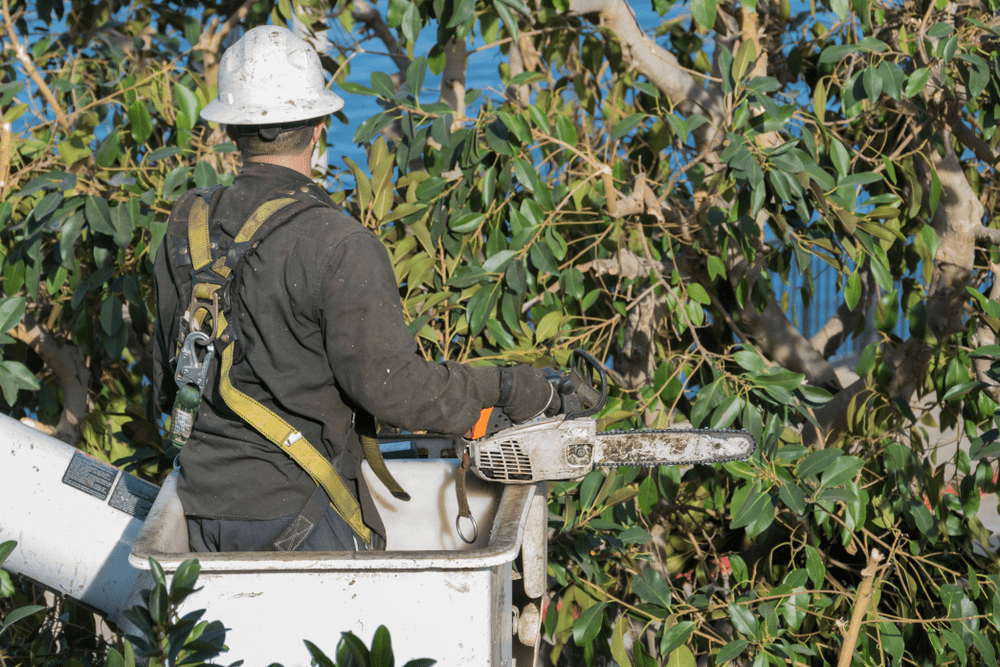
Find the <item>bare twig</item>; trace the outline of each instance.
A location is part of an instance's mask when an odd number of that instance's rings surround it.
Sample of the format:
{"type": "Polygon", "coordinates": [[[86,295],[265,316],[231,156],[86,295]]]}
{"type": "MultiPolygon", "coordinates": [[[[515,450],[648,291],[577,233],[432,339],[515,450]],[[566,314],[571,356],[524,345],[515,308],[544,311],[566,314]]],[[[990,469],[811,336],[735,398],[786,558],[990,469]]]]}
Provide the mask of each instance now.
{"type": "Polygon", "coordinates": [[[9,173],[12,138],[11,135],[11,124],[4,122],[0,117],[0,201],[6,201],[6,189],[9,173]]]}
{"type": "Polygon", "coordinates": [[[14,51],[22,65],[27,76],[34,82],[42,96],[50,106],[61,129],[68,134],[72,129],[64,111],[52,91],[34,65],[24,44],[18,39],[13,19],[10,13],[8,0],[2,0],[2,9],[6,32],[10,42],[9,48],[14,51]]]}
{"type": "Polygon", "coordinates": [[[879,564],[885,557],[876,549],[872,549],[866,567],[862,572],[863,578],[857,590],[851,620],[847,628],[838,661],[838,667],[850,667],[860,628],[867,611],[873,592],[873,584],[879,568],[879,564]]]}

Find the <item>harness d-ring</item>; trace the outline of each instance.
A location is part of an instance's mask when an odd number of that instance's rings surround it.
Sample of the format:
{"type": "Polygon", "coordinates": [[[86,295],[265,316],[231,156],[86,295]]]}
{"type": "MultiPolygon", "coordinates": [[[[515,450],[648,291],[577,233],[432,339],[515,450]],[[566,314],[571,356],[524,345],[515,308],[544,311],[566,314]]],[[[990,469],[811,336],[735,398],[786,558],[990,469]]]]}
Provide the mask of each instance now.
{"type": "Polygon", "coordinates": [[[460,522],[463,517],[459,515],[456,516],[455,526],[459,536],[466,544],[474,544],[478,538],[479,534],[478,524],[470,512],[466,517],[472,522],[473,530],[473,537],[470,539],[466,537],[461,528],[460,522]]]}

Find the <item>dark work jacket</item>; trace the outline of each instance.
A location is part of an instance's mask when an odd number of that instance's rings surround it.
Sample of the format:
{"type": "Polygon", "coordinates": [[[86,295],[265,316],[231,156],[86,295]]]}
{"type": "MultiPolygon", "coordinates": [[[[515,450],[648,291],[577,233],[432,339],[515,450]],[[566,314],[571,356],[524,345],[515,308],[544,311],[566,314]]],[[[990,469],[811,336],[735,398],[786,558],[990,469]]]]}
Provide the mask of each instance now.
{"type": "MultiPolygon", "coordinates": [[[[250,345],[244,361],[235,363],[231,375],[235,387],[265,405],[295,427],[332,462],[360,502],[366,524],[384,537],[385,532],[360,473],[361,445],[352,425],[355,410],[366,410],[384,424],[402,429],[461,435],[474,425],[482,408],[496,404],[499,390],[499,371],[494,368],[474,368],[454,362],[434,363],[423,360],[403,318],[399,290],[386,248],[375,235],[332,205],[308,210],[272,232],[248,256],[236,291],[239,335],[250,345]]],[[[274,519],[299,512],[316,486],[296,463],[225,407],[218,392],[218,369],[211,373],[191,439],[180,454],[179,496],[188,515],[214,519],[274,519]]],[[[156,384],[160,408],[169,413],[175,390],[171,368],[178,322],[187,304],[180,304],[172,275],[191,266],[174,266],[170,258],[171,230],[185,230],[190,196],[175,204],[173,216],[183,216],[184,225],[171,224],[154,262],[157,299],[156,384]]],[[[234,237],[248,215],[276,192],[310,185],[311,180],[291,168],[250,162],[224,192],[211,217],[221,220],[223,233],[234,237]]]]}

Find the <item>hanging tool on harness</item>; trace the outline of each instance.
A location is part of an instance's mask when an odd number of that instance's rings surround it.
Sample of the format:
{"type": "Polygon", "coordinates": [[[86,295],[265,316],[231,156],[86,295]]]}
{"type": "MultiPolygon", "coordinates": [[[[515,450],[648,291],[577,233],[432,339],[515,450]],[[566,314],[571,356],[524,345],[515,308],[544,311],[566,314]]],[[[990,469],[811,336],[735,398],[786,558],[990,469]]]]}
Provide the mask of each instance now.
{"type": "Polygon", "coordinates": [[[193,331],[186,336],[177,359],[177,366],[174,379],[178,389],[171,414],[171,425],[168,433],[166,453],[172,458],[177,456],[190,437],[197,414],[200,408],[211,362],[215,354],[213,339],[208,335],[199,331],[193,331]],[[203,348],[201,354],[198,348],[203,348]]]}
{"type": "Polygon", "coordinates": [[[215,350],[214,342],[219,320],[219,300],[217,289],[212,291],[212,304],[200,304],[197,295],[193,295],[183,319],[190,331],[184,337],[177,355],[174,380],[178,390],[171,414],[171,426],[167,436],[166,454],[174,459],[190,438],[196,416],[200,408],[215,350]],[[200,331],[200,326],[208,317],[212,325],[211,333],[200,331]]]}

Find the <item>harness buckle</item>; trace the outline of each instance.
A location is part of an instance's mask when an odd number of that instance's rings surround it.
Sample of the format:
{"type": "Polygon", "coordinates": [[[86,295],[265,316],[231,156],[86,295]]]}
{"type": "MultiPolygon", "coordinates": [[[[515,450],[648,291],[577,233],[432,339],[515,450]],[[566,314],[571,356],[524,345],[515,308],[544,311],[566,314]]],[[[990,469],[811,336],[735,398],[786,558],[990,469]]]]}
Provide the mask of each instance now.
{"type": "Polygon", "coordinates": [[[188,384],[192,384],[198,387],[199,392],[203,394],[209,370],[210,363],[214,356],[215,350],[212,339],[209,335],[199,331],[193,331],[186,336],[177,359],[177,368],[174,380],[179,387],[188,384]],[[199,361],[199,354],[196,345],[204,348],[204,357],[199,361]]]}

